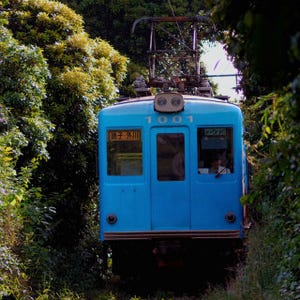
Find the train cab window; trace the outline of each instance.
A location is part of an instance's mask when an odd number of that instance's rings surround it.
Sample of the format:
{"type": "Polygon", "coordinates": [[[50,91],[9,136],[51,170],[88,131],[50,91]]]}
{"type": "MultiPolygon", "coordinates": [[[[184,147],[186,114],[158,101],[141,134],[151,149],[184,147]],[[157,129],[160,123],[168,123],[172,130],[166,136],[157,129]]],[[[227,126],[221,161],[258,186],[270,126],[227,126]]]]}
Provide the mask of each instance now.
{"type": "Polygon", "coordinates": [[[184,134],[180,133],[165,133],[161,134],[158,134],[156,138],[157,150],[157,179],[161,181],[180,181],[185,179],[185,175],[184,146],[184,134]]]}
{"type": "Polygon", "coordinates": [[[205,128],[198,128],[197,132],[198,152],[198,174],[208,174],[212,173],[221,174],[229,174],[234,172],[233,165],[233,129],[228,127],[209,127],[205,128]]]}
{"type": "Polygon", "coordinates": [[[141,130],[135,129],[126,130],[122,129],[123,130],[107,130],[107,171],[108,175],[127,176],[134,176],[142,174],[142,149],[141,130]]]}

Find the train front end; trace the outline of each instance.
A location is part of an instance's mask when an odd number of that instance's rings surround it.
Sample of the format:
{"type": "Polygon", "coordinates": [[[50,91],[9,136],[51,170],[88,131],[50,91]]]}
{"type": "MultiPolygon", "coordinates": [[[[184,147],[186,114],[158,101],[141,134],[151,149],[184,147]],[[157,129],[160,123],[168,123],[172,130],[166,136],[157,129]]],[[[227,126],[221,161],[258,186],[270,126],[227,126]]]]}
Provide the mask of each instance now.
{"type": "Polygon", "coordinates": [[[229,251],[233,252],[243,239],[244,229],[244,215],[240,199],[247,189],[246,159],[243,141],[243,116],[238,106],[218,99],[187,95],[171,92],[124,101],[102,110],[99,114],[99,167],[100,189],[100,239],[111,248],[113,256],[113,272],[123,274],[170,265],[192,265],[201,257],[202,262],[213,252],[215,256],[222,256],[229,251]]]}

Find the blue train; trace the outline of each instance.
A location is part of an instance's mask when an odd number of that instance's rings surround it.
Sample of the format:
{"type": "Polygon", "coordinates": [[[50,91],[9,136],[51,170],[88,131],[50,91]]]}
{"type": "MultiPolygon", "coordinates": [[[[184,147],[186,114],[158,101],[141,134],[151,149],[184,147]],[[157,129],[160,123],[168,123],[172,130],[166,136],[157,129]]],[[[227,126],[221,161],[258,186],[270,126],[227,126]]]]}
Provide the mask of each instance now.
{"type": "Polygon", "coordinates": [[[236,249],[240,247],[244,237],[245,211],[239,199],[247,192],[247,163],[243,135],[243,116],[239,106],[222,99],[186,94],[174,90],[151,95],[124,100],[101,110],[99,114],[100,237],[102,242],[112,250],[112,259],[113,273],[125,276],[164,267],[194,267],[201,268],[206,260],[221,261],[235,253],[236,249]]]}

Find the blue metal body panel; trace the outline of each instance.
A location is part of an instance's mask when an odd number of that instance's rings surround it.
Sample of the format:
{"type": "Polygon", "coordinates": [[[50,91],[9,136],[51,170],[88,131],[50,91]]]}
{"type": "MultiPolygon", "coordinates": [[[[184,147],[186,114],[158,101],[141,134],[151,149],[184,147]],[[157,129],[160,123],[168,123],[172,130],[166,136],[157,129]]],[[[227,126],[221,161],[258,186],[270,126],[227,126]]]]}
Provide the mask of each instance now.
{"type": "Polygon", "coordinates": [[[160,113],[153,110],[153,96],[121,103],[101,110],[99,114],[99,166],[100,194],[100,240],[113,239],[118,239],[109,233],[117,233],[124,239],[137,238],[147,238],[158,237],[162,238],[164,233],[168,236],[182,232],[182,238],[186,232],[192,238],[200,237],[193,232],[238,231],[238,237],[243,237],[243,210],[239,199],[245,191],[243,185],[245,181],[245,161],[243,141],[243,119],[241,111],[238,106],[221,101],[193,96],[184,96],[185,101],[184,110],[177,113],[160,113]],[[233,128],[234,173],[217,177],[213,174],[208,174],[204,176],[197,171],[197,128],[208,127],[227,126],[233,128]],[[141,129],[142,141],[142,159],[143,171],[141,175],[135,176],[112,176],[107,174],[107,130],[132,129],[141,129]],[[161,181],[157,180],[156,147],[156,136],[160,133],[182,133],[185,137],[185,180],[179,181],[161,181]],[[229,212],[234,212],[237,221],[231,223],[227,221],[224,216],[229,212]],[[117,220],[113,225],[106,221],[109,214],[117,215],[117,220]],[[140,234],[131,236],[131,232],[140,234]]]}

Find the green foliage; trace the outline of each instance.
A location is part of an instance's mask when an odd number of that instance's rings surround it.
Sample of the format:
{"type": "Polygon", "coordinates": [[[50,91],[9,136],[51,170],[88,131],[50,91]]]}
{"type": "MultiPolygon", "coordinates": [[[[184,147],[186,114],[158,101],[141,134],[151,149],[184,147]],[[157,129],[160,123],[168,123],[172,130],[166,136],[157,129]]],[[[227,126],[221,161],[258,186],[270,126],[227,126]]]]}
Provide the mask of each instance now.
{"type": "MultiPolygon", "coordinates": [[[[299,170],[299,122],[300,118],[299,109],[300,100],[299,93],[299,26],[296,25],[299,19],[299,10],[295,10],[292,1],[274,3],[268,0],[252,3],[245,1],[225,0],[221,1],[207,0],[207,4],[212,8],[212,16],[220,29],[225,29],[223,38],[227,45],[227,51],[234,57],[235,65],[241,72],[243,76],[242,83],[243,91],[247,98],[243,106],[247,133],[249,159],[251,166],[251,185],[250,194],[243,198],[249,206],[255,224],[260,223],[264,228],[265,236],[261,236],[261,244],[268,248],[270,253],[274,253],[274,262],[271,266],[272,271],[268,278],[275,277],[274,288],[280,290],[280,294],[283,299],[297,299],[300,290],[298,256],[300,246],[299,235],[299,198],[299,170]]],[[[263,261],[268,262],[265,255],[263,261]]],[[[255,264],[253,259],[249,264],[255,264]]],[[[271,268],[267,264],[264,268],[271,268]]]]}
{"type": "Polygon", "coordinates": [[[15,184],[15,171],[13,167],[13,159],[12,148],[6,144],[0,135],[0,296],[14,294],[20,295],[19,292],[25,289],[26,281],[26,274],[23,272],[20,260],[14,252],[13,249],[18,243],[18,231],[21,226],[21,222],[16,215],[15,210],[17,196],[14,192],[15,184]]]}
{"type": "Polygon", "coordinates": [[[224,289],[216,287],[212,290],[208,290],[206,294],[202,299],[205,300],[215,300],[224,299],[233,300],[274,299],[279,300],[281,298],[276,280],[277,262],[280,259],[278,251],[278,247],[273,247],[273,244],[269,242],[270,239],[270,235],[267,229],[262,227],[257,227],[251,231],[249,235],[249,242],[247,246],[248,255],[247,256],[245,265],[239,265],[238,268],[236,278],[228,282],[226,292],[224,289]],[[262,248],[262,241],[264,241],[264,245],[262,248]]]}
{"type": "Polygon", "coordinates": [[[270,0],[266,0],[253,3],[248,1],[226,0],[220,1],[210,0],[206,0],[207,5],[212,8],[212,17],[218,26],[219,30],[224,30],[224,39],[227,45],[227,51],[234,59],[235,64],[237,68],[243,75],[242,85],[244,94],[249,98],[254,96],[265,95],[286,86],[292,81],[299,70],[299,60],[292,59],[291,44],[293,40],[294,47],[293,53],[297,52],[297,47],[295,41],[299,40],[299,26],[297,26],[300,15],[299,10],[294,9],[294,5],[293,1],[281,2],[274,2],[270,0]]]}
{"type": "Polygon", "coordinates": [[[256,165],[258,170],[253,178],[253,192],[249,195],[248,200],[252,206],[254,206],[261,212],[261,221],[268,227],[269,234],[274,238],[266,242],[278,250],[279,254],[277,265],[277,280],[281,288],[281,292],[285,299],[297,299],[296,296],[300,287],[298,266],[300,246],[299,233],[300,213],[300,169],[299,165],[300,157],[300,148],[299,141],[300,135],[299,124],[293,119],[293,111],[294,107],[290,105],[294,96],[292,92],[281,95],[272,94],[268,96],[268,101],[264,97],[252,107],[261,116],[260,121],[262,125],[262,134],[256,146],[256,151],[268,157],[262,160],[259,156],[256,165]],[[263,111],[259,110],[261,105],[266,106],[263,111]]]}
{"type": "Polygon", "coordinates": [[[81,290],[100,283],[98,259],[100,244],[97,234],[98,229],[94,224],[98,224],[98,209],[87,209],[87,207],[97,208],[98,199],[97,194],[96,154],[97,150],[97,114],[101,107],[113,101],[117,93],[117,87],[125,77],[128,60],[106,42],[99,38],[93,40],[84,32],[82,18],[71,9],[59,2],[46,0],[34,1],[2,1],[0,17],[21,45],[12,39],[4,27],[1,46],[4,54],[0,66],[1,77],[0,88],[1,119],[0,128],[5,149],[13,154],[3,156],[3,164],[11,158],[10,169],[3,170],[3,178],[11,172],[11,178],[4,181],[8,188],[13,188],[14,196],[9,198],[18,217],[12,226],[18,248],[18,254],[30,279],[30,283],[33,293],[41,298],[52,294],[53,288],[81,290]],[[11,55],[11,51],[18,54],[11,55]],[[93,228],[88,227],[93,223],[93,228]]]}
{"type": "MultiPolygon", "coordinates": [[[[43,116],[42,105],[42,100],[46,94],[45,86],[47,76],[49,76],[47,65],[40,50],[34,47],[19,46],[17,42],[11,38],[7,30],[2,27],[0,48],[2,60],[0,67],[0,74],[1,78],[0,87],[0,101],[5,111],[5,117],[10,121],[6,121],[6,126],[2,129],[11,130],[14,128],[21,133],[15,136],[22,134],[24,138],[20,138],[22,137],[11,139],[17,143],[25,144],[31,142],[25,151],[32,152],[33,157],[36,155],[42,158],[47,158],[46,143],[51,137],[52,124],[43,116]]],[[[18,147],[13,151],[19,151],[18,147]]],[[[11,146],[18,146],[12,144],[11,146]]]]}
{"type": "Polygon", "coordinates": [[[46,95],[45,91],[46,79],[49,75],[47,65],[40,50],[34,47],[27,47],[18,43],[7,29],[0,27],[0,54],[1,58],[0,69],[1,80],[0,85],[0,193],[0,246],[1,250],[0,265],[0,295],[12,295],[17,299],[29,299],[31,294],[26,264],[21,256],[22,248],[27,240],[31,238],[32,233],[24,231],[25,225],[23,211],[27,209],[31,198],[36,198],[37,194],[36,189],[31,187],[32,174],[38,166],[40,160],[48,157],[46,146],[51,137],[52,125],[45,117],[42,108],[42,101],[46,95]]]}
{"type": "MultiPolygon", "coordinates": [[[[85,81],[80,88],[78,96],[87,97],[88,100],[102,97],[108,100],[114,98],[116,94],[115,85],[121,82],[125,75],[126,70],[127,58],[123,57],[106,42],[100,39],[92,40],[84,31],[82,18],[71,9],[61,3],[54,1],[41,0],[39,1],[18,1],[5,6],[10,21],[9,26],[18,40],[25,44],[33,45],[37,45],[43,49],[44,55],[47,59],[54,80],[60,77],[62,73],[73,72],[73,68],[77,71],[85,73],[85,81]]],[[[65,80],[62,85],[63,87],[66,82],[66,88],[72,89],[74,85],[70,85],[65,80]]],[[[77,86],[79,88],[79,79],[77,86]]],[[[59,85],[60,81],[55,84],[59,85]]]]}
{"type": "MultiPolygon", "coordinates": [[[[132,87],[133,82],[136,78],[136,73],[143,74],[146,81],[148,76],[148,71],[144,75],[144,70],[148,65],[148,58],[146,54],[149,49],[150,25],[148,22],[140,22],[135,28],[134,34],[132,31],[132,27],[135,21],[143,17],[166,16],[189,16],[204,15],[207,11],[205,3],[194,0],[169,1],[131,1],[117,0],[109,2],[100,0],[87,0],[81,1],[65,0],[64,2],[71,6],[78,12],[83,15],[87,31],[94,37],[102,36],[101,38],[107,40],[117,49],[131,58],[131,64],[140,66],[138,72],[131,73],[132,65],[128,69],[128,75],[119,89],[122,96],[136,96],[136,92],[132,87]]],[[[162,44],[168,48],[171,44],[175,50],[179,48],[179,43],[170,37],[174,30],[177,37],[179,33],[186,44],[190,36],[190,24],[179,23],[170,25],[167,29],[168,33],[159,30],[156,34],[156,38],[157,48],[161,49],[162,44]]],[[[199,25],[199,29],[198,36],[199,40],[206,39],[215,40],[217,33],[213,30],[213,26],[205,26],[199,25]]],[[[164,56],[165,63],[160,65],[160,69],[167,73],[171,69],[164,66],[172,61],[164,56]]],[[[177,65],[173,63],[173,69],[177,65]]]]}
{"type": "Polygon", "coordinates": [[[71,9],[57,1],[32,0],[26,1],[18,0],[20,1],[11,1],[4,6],[5,10],[9,12],[10,26],[16,38],[22,41],[26,44],[37,45],[44,49],[45,44],[52,44],[64,40],[71,35],[83,31],[83,23],[82,18],[71,9]]]}
{"type": "Polygon", "coordinates": [[[71,6],[84,17],[87,30],[94,38],[100,36],[111,43],[116,49],[130,57],[135,63],[139,63],[143,66],[147,66],[147,59],[146,55],[149,43],[149,33],[150,31],[149,24],[142,22],[136,29],[134,34],[131,34],[132,26],[135,20],[139,19],[145,16],[149,17],[158,16],[195,16],[201,11],[207,11],[204,4],[196,0],[166,1],[141,1],[137,0],[133,1],[117,0],[108,2],[101,0],[64,0],[63,2],[71,6]],[[125,37],[126,42],[123,41],[125,37]]]}
{"type": "Polygon", "coordinates": [[[26,290],[26,284],[27,280],[26,275],[22,270],[22,267],[18,258],[9,247],[4,246],[0,246],[0,295],[2,299],[2,296],[13,295],[18,299],[29,299],[29,291],[26,290]]]}

